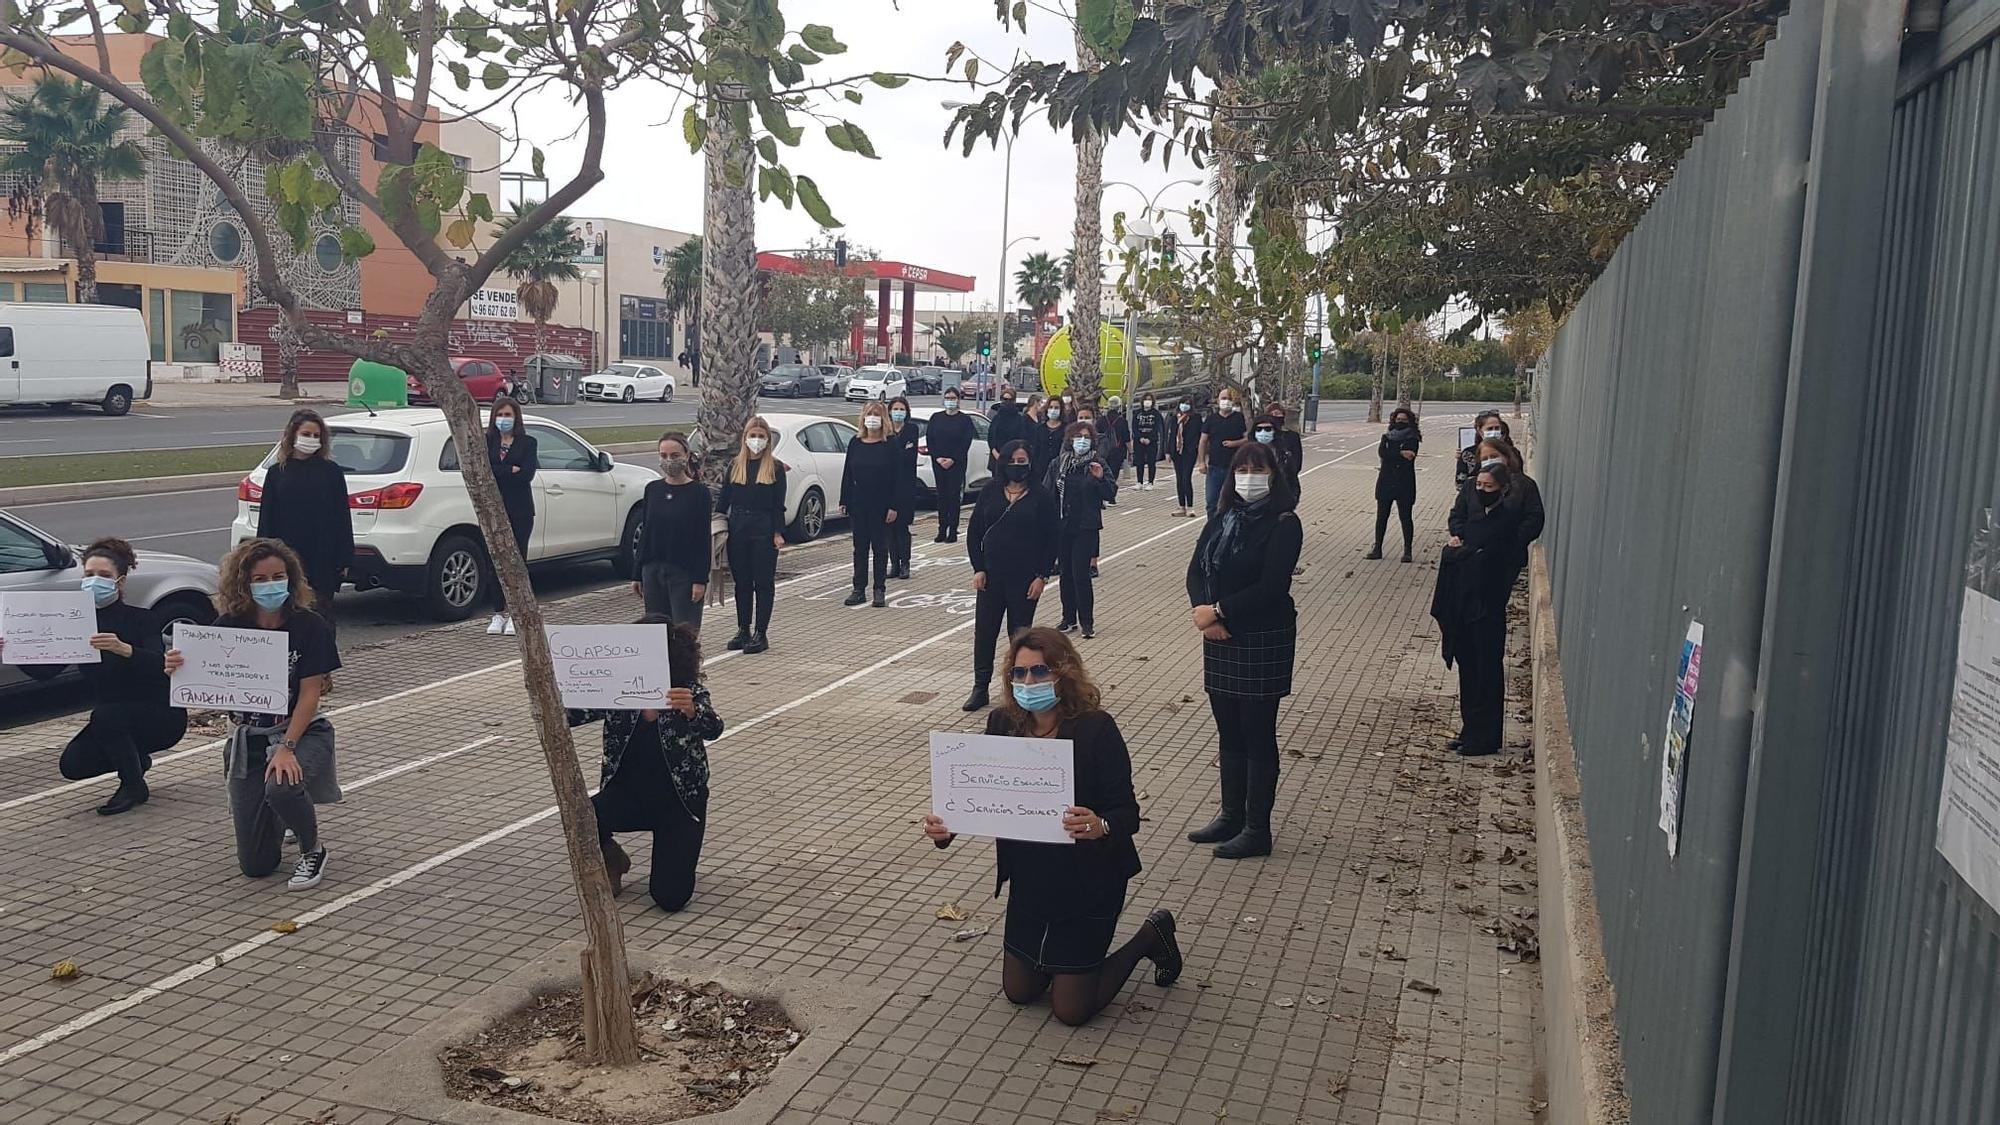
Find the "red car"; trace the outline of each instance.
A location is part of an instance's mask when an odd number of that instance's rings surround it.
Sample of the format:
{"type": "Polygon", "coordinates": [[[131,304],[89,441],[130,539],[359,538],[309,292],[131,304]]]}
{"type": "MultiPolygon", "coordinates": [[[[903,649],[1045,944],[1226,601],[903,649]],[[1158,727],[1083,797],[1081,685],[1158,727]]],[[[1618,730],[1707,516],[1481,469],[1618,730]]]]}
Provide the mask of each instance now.
{"type": "MultiPolygon", "coordinates": [[[[456,373],[476,402],[490,403],[501,394],[506,378],[499,366],[492,361],[454,357],[451,362],[456,373]]],[[[433,400],[418,378],[410,375],[405,383],[410,404],[431,404],[433,400]]]]}

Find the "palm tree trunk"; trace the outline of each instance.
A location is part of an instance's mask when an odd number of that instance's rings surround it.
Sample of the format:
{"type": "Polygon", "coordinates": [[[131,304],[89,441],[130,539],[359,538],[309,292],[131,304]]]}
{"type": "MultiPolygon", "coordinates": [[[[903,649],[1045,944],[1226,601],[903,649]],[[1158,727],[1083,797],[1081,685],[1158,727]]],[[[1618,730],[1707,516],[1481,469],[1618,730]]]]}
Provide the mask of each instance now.
{"type": "MultiPolygon", "coordinates": [[[[1076,146],[1076,178],[1074,232],[1075,287],[1073,292],[1071,334],[1072,364],[1067,383],[1082,401],[1092,401],[1101,389],[1101,300],[1102,280],[1101,259],[1104,138],[1093,129],[1076,146]]],[[[1074,40],[1080,67],[1095,68],[1097,61],[1079,26],[1074,40]]]]}
{"type": "MultiPolygon", "coordinates": [[[[1237,162],[1231,151],[1236,136],[1229,124],[1228,108],[1236,101],[1238,87],[1235,78],[1224,78],[1216,97],[1214,232],[1218,306],[1223,306],[1222,294],[1226,281],[1233,280],[1235,272],[1235,242],[1242,204],[1237,162]]],[[[1211,356],[1209,378],[1213,387],[1220,388],[1227,382],[1230,359],[1228,351],[1219,349],[1211,356]]]]}
{"type": "MultiPolygon", "coordinates": [[[[700,326],[703,390],[697,417],[705,477],[720,482],[753,407],[756,389],[755,352],[757,337],[753,163],[752,141],[737,132],[717,102],[711,104],[704,150],[705,189],[700,326]]],[[[708,5],[708,19],[718,18],[714,4],[708,5]]]]}
{"type": "Polygon", "coordinates": [[[534,352],[538,355],[546,353],[546,332],[547,322],[545,318],[535,317],[534,352]]]}
{"type": "Polygon", "coordinates": [[[96,304],[98,300],[98,289],[96,267],[96,255],[86,233],[83,241],[74,247],[77,256],[76,301],[80,304],[96,304]]]}

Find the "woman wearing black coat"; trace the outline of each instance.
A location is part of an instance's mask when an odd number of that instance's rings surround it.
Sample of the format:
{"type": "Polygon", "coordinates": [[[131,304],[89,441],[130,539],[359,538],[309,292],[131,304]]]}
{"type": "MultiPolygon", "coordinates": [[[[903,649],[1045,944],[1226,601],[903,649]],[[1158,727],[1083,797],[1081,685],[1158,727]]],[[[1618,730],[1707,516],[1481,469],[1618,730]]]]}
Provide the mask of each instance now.
{"type": "Polygon", "coordinates": [[[1067,427],[1069,446],[1049,465],[1044,487],[1054,499],[1060,523],[1057,548],[1061,582],[1062,619],[1058,629],[1064,633],[1080,625],[1084,639],[1094,638],[1094,591],[1093,566],[1100,549],[1103,505],[1116,500],[1118,481],[1108,473],[1092,424],[1081,420],[1067,427]]]}
{"type": "Polygon", "coordinates": [[[1460,494],[1449,519],[1451,536],[1441,559],[1431,615],[1440,623],[1446,667],[1457,664],[1462,724],[1460,736],[1447,742],[1448,748],[1464,756],[1496,754],[1502,743],[1505,680],[1506,608],[1511,591],[1512,567],[1520,532],[1520,514],[1504,500],[1513,476],[1502,461],[1482,463],[1471,486],[1460,494]]]}
{"type": "MultiPolygon", "coordinates": [[[[537,440],[525,431],[518,403],[503,395],[495,401],[490,413],[487,435],[488,458],[521,558],[527,560],[536,514],[534,479],[539,467],[537,440]]],[[[495,581],[496,604],[499,610],[491,619],[487,631],[489,635],[514,635],[515,627],[511,615],[506,613],[504,589],[495,581]]]]}
{"type": "MultiPolygon", "coordinates": [[[[1011,1002],[1025,1005],[1048,993],[1056,1018],[1071,1027],[1090,1020],[1116,998],[1140,960],[1152,960],[1156,985],[1170,987],[1184,968],[1171,911],[1157,910],[1148,915],[1137,934],[1114,952],[1111,948],[1131,879],[1143,869],[1133,840],[1142,820],[1132,782],[1130,753],[1115,720],[1101,709],[1100,696],[1069,639],[1043,627],[1018,633],[1009,644],[1007,666],[1012,691],[988,718],[987,735],[1070,740],[1074,754],[1074,804],[1063,811],[1062,826],[1071,843],[996,840],[996,894],[1011,883],[1004,933],[1003,991],[1011,1002]]],[[[924,833],[940,849],[953,843],[953,831],[937,810],[924,818],[924,833]]]]}
{"type": "Polygon", "coordinates": [[[1376,510],[1374,546],[1365,557],[1372,560],[1383,558],[1382,548],[1391,506],[1396,508],[1403,535],[1404,548],[1401,561],[1412,562],[1413,521],[1412,508],[1416,498],[1415,460],[1421,443],[1421,434],[1416,416],[1409,408],[1397,407],[1391,414],[1387,431],[1378,442],[1379,469],[1375,488],[1376,510]]]}
{"type": "Polygon", "coordinates": [[[1278,778],[1277,710],[1290,692],[1296,644],[1296,612],[1290,585],[1303,545],[1302,525],[1294,511],[1297,499],[1273,451],[1253,443],[1236,449],[1218,501],[1217,516],[1204,527],[1186,573],[1193,623],[1204,639],[1204,681],[1218,733],[1222,809],[1214,822],[1187,834],[1192,843],[1214,843],[1217,858],[1238,859],[1272,854],[1272,816],[1278,778]]]}
{"type": "Polygon", "coordinates": [[[277,539],[287,544],[301,559],[316,607],[331,628],[333,624],[331,605],[355,550],[344,469],[331,457],[329,432],[322,417],[315,411],[303,409],[293,412],[281,439],[276,460],[267,470],[259,507],[255,537],[277,539]]]}
{"type": "Polygon", "coordinates": [[[904,474],[901,448],[892,438],[893,428],[886,405],[877,400],[863,406],[860,435],[848,443],[844,460],[841,493],[841,514],[849,517],[853,543],[853,589],[845,604],[854,607],[870,600],[867,591],[872,557],[873,606],[885,607],[890,537],[898,515],[913,503],[914,473],[904,474]]]}
{"type": "Polygon", "coordinates": [[[768,424],[762,416],[753,416],[745,426],[742,442],[720,494],[716,510],[727,517],[727,559],[735,587],[738,631],[727,647],[755,655],[768,649],[767,633],[773,605],[778,552],[782,544],[787,490],[786,467],[776,456],[768,424]]]}
{"type": "Polygon", "coordinates": [[[1184,400],[1177,405],[1175,414],[1166,421],[1166,450],[1174,467],[1178,506],[1174,515],[1184,517],[1192,516],[1194,466],[1198,462],[1203,423],[1190,402],[1184,400]]]}
{"type": "Polygon", "coordinates": [[[993,675],[993,654],[1004,614],[1008,637],[1032,627],[1039,598],[1055,566],[1060,522],[1053,497],[1034,482],[1032,462],[1024,442],[1016,440],[1001,448],[999,470],[980,493],[969,524],[967,546],[976,597],[973,664],[974,687],[962,710],[976,711],[990,704],[989,685],[993,675]]]}
{"type": "Polygon", "coordinates": [[[899,471],[913,500],[898,511],[897,519],[890,529],[889,578],[909,579],[911,575],[912,547],[912,524],[914,517],[914,497],[918,489],[918,471],[922,430],[911,415],[909,400],[899,396],[890,401],[891,440],[896,446],[899,458],[899,471]]]}
{"type": "Polygon", "coordinates": [[[1029,446],[1035,470],[1035,480],[1045,480],[1049,468],[1061,455],[1067,445],[1067,421],[1055,400],[1045,405],[1043,422],[1033,430],[1029,446]]]}

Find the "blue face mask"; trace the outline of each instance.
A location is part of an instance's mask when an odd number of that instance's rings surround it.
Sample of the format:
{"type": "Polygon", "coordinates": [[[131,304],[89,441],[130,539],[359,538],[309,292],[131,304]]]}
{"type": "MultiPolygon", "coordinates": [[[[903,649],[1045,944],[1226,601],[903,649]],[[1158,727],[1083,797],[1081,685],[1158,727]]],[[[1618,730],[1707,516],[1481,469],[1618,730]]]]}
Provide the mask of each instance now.
{"type": "Polygon", "coordinates": [[[514,428],[514,418],[511,416],[503,416],[495,420],[495,425],[498,431],[502,433],[510,433],[514,428]]]}
{"type": "Polygon", "coordinates": [[[1075,453],[1079,455],[1085,454],[1090,451],[1092,444],[1091,439],[1084,437],[1077,437],[1072,440],[1072,447],[1075,453]]]}
{"type": "Polygon", "coordinates": [[[1255,432],[1255,439],[1261,444],[1270,444],[1274,442],[1275,434],[1272,430],[1260,429],[1255,432]]]}
{"type": "Polygon", "coordinates": [[[960,405],[959,400],[954,398],[946,398],[944,402],[947,411],[954,413],[958,412],[960,405]]]}
{"type": "Polygon", "coordinates": [[[1054,682],[1030,684],[1012,684],[1012,690],[1015,701],[1025,710],[1035,713],[1047,712],[1055,706],[1058,700],[1057,690],[1054,682]]]}
{"type": "Polygon", "coordinates": [[[84,577],[80,583],[80,588],[91,595],[94,603],[98,607],[108,606],[117,599],[117,581],[113,578],[93,575],[84,577]]]}
{"type": "Polygon", "coordinates": [[[250,583],[251,597],[261,609],[275,611],[283,607],[289,599],[289,579],[278,579],[271,581],[250,583]]]}
{"type": "Polygon", "coordinates": [[[891,410],[891,420],[899,424],[903,423],[907,418],[907,411],[900,409],[891,410]]]}

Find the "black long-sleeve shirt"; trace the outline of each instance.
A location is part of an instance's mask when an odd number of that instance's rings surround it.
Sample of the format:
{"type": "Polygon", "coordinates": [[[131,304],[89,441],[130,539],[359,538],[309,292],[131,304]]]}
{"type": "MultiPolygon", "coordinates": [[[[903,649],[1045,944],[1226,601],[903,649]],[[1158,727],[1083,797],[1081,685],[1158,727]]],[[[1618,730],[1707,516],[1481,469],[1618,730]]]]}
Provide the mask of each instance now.
{"type": "Polygon", "coordinates": [[[640,563],[665,563],[701,582],[706,580],[711,561],[710,494],[706,486],[696,481],[675,484],[656,479],[646,486],[643,499],[643,525],[639,553],[640,563]]]}
{"type": "Polygon", "coordinates": [[[256,537],[280,539],[298,554],[312,586],[323,588],[336,580],[353,559],[353,531],[344,469],[329,457],[314,456],[276,463],[267,470],[258,513],[256,537]]]}
{"type": "Polygon", "coordinates": [[[504,504],[511,515],[524,511],[532,517],[533,512],[534,480],[539,468],[537,439],[531,434],[516,433],[504,449],[497,434],[488,432],[488,459],[504,504]]]}
{"type": "Polygon", "coordinates": [[[841,502],[853,517],[866,513],[878,517],[886,511],[907,512],[914,501],[914,471],[904,472],[904,448],[892,438],[871,442],[858,438],[849,443],[843,468],[841,502]]]}
{"type": "Polygon", "coordinates": [[[997,484],[981,491],[968,526],[967,550],[973,571],[1017,577],[1047,577],[1054,571],[1059,523],[1053,496],[1030,484],[1021,498],[1009,505],[1003,487],[997,484]]]}
{"type": "Polygon", "coordinates": [[[971,418],[963,413],[943,411],[932,415],[927,424],[925,439],[934,467],[939,458],[949,458],[957,468],[964,468],[975,434],[971,418]]]}
{"type": "Polygon", "coordinates": [[[786,468],[782,461],[774,465],[774,479],[770,484],[759,483],[762,458],[751,459],[746,468],[746,483],[736,483],[733,477],[725,481],[716,504],[716,511],[727,516],[731,535],[776,534],[784,525],[787,490],[786,468]]]}
{"type": "Polygon", "coordinates": [[[1303,528],[1295,512],[1282,512],[1255,530],[1224,560],[1213,583],[1202,565],[1213,536],[1223,533],[1228,512],[1209,522],[1197,543],[1187,571],[1187,591],[1191,605],[1216,604],[1221,611],[1224,626],[1233,632],[1273,630],[1294,624],[1297,612],[1291,592],[1293,574],[1303,546],[1303,528]]]}
{"type": "Polygon", "coordinates": [[[1016,440],[1028,440],[1033,424],[1023,408],[1017,403],[1001,402],[993,407],[990,412],[989,444],[996,455],[1007,443],[1016,440]]]}

